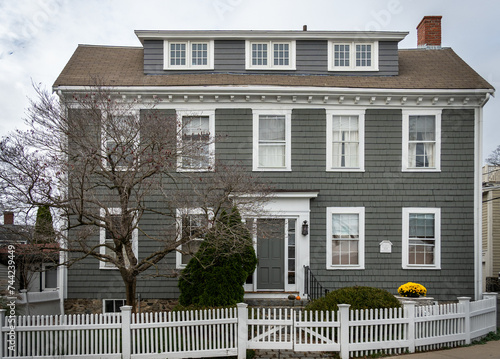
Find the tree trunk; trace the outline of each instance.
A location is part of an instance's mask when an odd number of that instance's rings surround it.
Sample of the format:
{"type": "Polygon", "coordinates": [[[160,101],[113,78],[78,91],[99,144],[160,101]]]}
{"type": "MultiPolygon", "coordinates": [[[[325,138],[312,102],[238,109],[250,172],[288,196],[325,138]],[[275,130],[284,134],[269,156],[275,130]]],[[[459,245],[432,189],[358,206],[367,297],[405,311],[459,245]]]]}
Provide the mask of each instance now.
{"type": "Polygon", "coordinates": [[[132,306],[132,313],[136,313],[137,311],[137,305],[135,297],[136,297],[136,277],[134,276],[128,276],[123,278],[126,290],[126,305],[131,306],[132,306]]]}

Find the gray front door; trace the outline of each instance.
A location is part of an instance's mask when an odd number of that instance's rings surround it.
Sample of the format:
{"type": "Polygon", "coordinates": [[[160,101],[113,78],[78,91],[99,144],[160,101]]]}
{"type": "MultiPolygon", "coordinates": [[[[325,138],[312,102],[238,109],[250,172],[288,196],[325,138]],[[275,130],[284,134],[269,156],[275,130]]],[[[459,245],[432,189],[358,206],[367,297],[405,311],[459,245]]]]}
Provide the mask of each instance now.
{"type": "Polygon", "coordinates": [[[257,222],[257,255],[258,259],[257,274],[257,290],[284,290],[285,252],[285,219],[259,219],[257,222]]]}

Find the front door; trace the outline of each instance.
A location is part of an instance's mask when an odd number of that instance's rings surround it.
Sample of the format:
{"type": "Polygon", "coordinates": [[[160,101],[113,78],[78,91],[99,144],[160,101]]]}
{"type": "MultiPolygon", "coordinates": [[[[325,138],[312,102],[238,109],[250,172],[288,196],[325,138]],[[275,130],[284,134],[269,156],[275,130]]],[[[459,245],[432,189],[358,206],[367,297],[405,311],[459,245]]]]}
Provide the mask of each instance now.
{"type": "Polygon", "coordinates": [[[285,290],[284,278],[285,266],[285,219],[259,219],[257,222],[257,254],[258,258],[257,275],[257,290],[285,290]]]}

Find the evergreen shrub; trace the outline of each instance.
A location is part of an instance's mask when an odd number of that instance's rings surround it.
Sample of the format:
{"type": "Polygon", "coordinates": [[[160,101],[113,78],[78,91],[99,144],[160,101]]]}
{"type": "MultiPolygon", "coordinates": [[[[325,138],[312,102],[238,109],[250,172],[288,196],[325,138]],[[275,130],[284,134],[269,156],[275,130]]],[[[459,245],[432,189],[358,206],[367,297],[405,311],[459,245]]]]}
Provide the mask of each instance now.
{"type": "Polygon", "coordinates": [[[352,287],[347,287],[336,290],[329,293],[325,296],[309,303],[305,309],[312,311],[338,311],[338,304],[350,304],[352,310],[361,309],[392,308],[397,308],[402,307],[400,303],[392,294],[385,290],[371,287],[357,286],[352,287]]]}

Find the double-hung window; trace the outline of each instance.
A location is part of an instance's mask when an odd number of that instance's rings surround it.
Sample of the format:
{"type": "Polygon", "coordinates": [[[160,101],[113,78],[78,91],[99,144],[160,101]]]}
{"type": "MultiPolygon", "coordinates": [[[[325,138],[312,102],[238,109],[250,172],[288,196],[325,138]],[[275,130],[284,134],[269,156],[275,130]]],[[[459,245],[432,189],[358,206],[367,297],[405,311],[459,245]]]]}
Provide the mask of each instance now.
{"type": "Polygon", "coordinates": [[[196,40],[182,41],[170,41],[164,40],[164,69],[169,70],[198,69],[214,69],[214,45],[213,41],[196,40]]]}
{"type": "Polygon", "coordinates": [[[246,69],[254,69],[295,70],[295,41],[246,41],[246,69]]]}
{"type": "Polygon", "coordinates": [[[407,110],[403,112],[403,156],[402,171],[440,171],[441,132],[441,111],[430,111],[407,110]]]}
{"type": "Polygon", "coordinates": [[[364,228],[365,216],[365,209],[362,207],[327,207],[327,269],[364,269],[364,242],[365,232],[364,228]]]}
{"type": "Polygon", "coordinates": [[[254,111],[253,116],[253,133],[254,139],[253,162],[253,169],[256,171],[260,170],[279,171],[291,171],[291,111],[278,112],[270,111],[254,111]]]}
{"type": "Polygon", "coordinates": [[[330,41],[329,44],[328,54],[329,58],[328,63],[328,71],[378,71],[378,42],[361,43],[355,42],[344,42],[330,41]]]}
{"type": "MultiPolygon", "coordinates": [[[[138,258],[138,230],[134,224],[132,224],[131,228],[122,228],[122,214],[120,208],[110,208],[106,211],[105,209],[101,209],[101,216],[104,218],[103,225],[100,230],[100,254],[108,256],[116,260],[116,252],[110,248],[116,248],[114,241],[115,239],[113,233],[120,233],[124,234],[132,228],[131,239],[132,250],[136,258],[138,258]]],[[[99,264],[100,269],[118,269],[111,261],[100,261],[99,264]]],[[[127,261],[128,259],[125,248],[123,248],[123,253],[125,260],[124,266],[128,265],[127,261]]]]}
{"type": "Polygon", "coordinates": [[[102,135],[103,167],[109,170],[116,170],[120,171],[133,169],[138,160],[137,156],[140,139],[140,133],[139,116],[135,113],[124,115],[112,115],[110,114],[102,119],[105,121],[102,127],[102,135]]]}
{"type": "Polygon", "coordinates": [[[177,268],[184,268],[196,252],[198,251],[208,229],[212,218],[212,213],[207,214],[202,208],[190,208],[188,209],[177,209],[177,236],[179,241],[185,241],[177,252],[177,268]]]}
{"type": "Polygon", "coordinates": [[[186,111],[178,111],[178,156],[178,171],[211,171],[214,169],[215,155],[214,133],[215,129],[214,122],[214,112],[195,113],[186,111]]]}
{"type": "Polygon", "coordinates": [[[365,111],[327,111],[327,167],[327,171],[364,171],[364,116],[365,111]]]}
{"type": "Polygon", "coordinates": [[[402,261],[402,265],[404,269],[410,269],[414,268],[425,269],[440,269],[440,233],[441,213],[439,208],[403,208],[403,225],[402,252],[403,256],[402,261]]]}

